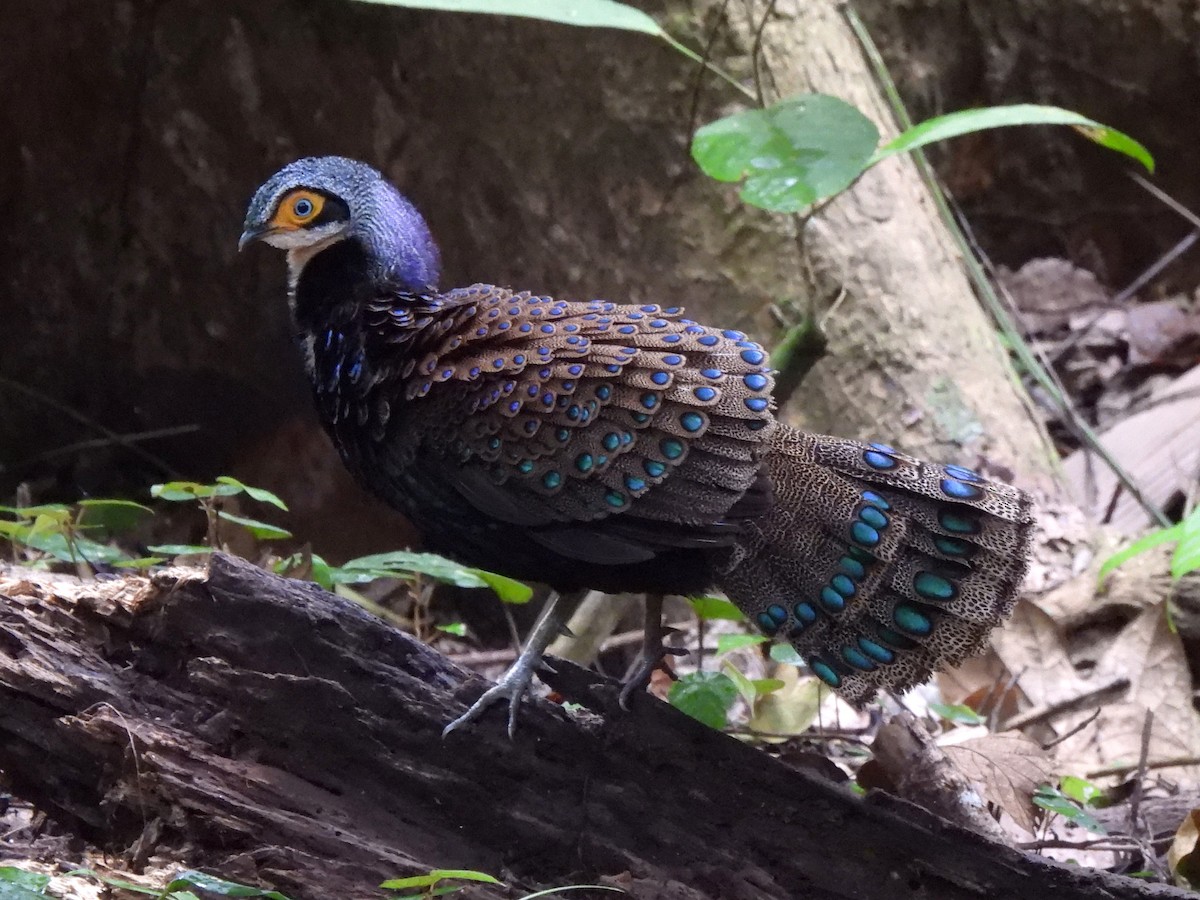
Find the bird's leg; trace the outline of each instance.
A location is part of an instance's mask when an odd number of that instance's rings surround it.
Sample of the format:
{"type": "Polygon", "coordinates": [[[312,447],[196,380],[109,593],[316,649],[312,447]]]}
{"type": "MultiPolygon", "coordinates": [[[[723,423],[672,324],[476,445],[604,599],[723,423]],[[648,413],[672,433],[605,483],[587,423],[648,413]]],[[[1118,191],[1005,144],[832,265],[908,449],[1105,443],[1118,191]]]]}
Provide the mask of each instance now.
{"type": "Polygon", "coordinates": [[[619,696],[619,702],[622,709],[628,710],[628,702],[632,693],[645,685],[653,672],[662,666],[664,655],[684,655],[686,651],[679,648],[668,648],[663,645],[663,639],[671,630],[662,626],[662,616],[663,594],[647,594],[645,601],[645,613],[643,642],[639,657],[632,671],[625,680],[619,696]]]}
{"type": "Polygon", "coordinates": [[[547,647],[563,630],[568,617],[586,594],[587,590],[563,594],[553,591],[518,657],[496,684],[485,692],[465,713],[448,724],[443,731],[443,737],[464,725],[479,718],[493,703],[506,698],[509,706],[508,731],[510,739],[515,735],[517,714],[547,647]]]}

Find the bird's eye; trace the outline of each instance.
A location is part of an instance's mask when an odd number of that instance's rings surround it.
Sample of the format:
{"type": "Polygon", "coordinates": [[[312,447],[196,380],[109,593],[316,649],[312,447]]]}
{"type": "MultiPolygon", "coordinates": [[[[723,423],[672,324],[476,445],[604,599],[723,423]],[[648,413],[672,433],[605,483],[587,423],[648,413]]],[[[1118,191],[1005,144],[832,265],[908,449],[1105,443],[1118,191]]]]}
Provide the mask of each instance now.
{"type": "Polygon", "coordinates": [[[273,227],[282,230],[303,228],[315,223],[321,215],[325,206],[325,198],[320,194],[305,188],[293,191],[282,198],[269,224],[273,227]]]}

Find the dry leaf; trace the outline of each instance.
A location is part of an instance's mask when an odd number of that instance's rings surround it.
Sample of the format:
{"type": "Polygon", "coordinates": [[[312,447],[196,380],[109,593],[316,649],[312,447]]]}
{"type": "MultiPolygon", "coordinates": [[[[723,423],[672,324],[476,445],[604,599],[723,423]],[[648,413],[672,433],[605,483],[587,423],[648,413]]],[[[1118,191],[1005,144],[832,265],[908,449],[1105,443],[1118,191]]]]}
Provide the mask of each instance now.
{"type": "Polygon", "coordinates": [[[797,735],[803,733],[815,722],[821,702],[820,683],[815,677],[800,677],[798,668],[791,665],[779,665],[773,676],[785,682],[783,687],[761,698],[749,722],[749,726],[752,730],[771,735],[797,735]]]}
{"type": "Polygon", "coordinates": [[[992,649],[981,655],[969,658],[956,667],[936,673],[937,684],[943,701],[948,704],[966,704],[985,715],[987,713],[969,699],[981,694],[988,695],[999,694],[1010,674],[992,649]]]}
{"type": "Polygon", "coordinates": [[[1197,841],[1200,836],[1200,809],[1192,809],[1184,819],[1176,833],[1167,855],[1167,861],[1175,883],[1179,887],[1195,890],[1200,886],[1200,855],[1196,854],[1197,841]]]}
{"type": "Polygon", "coordinates": [[[1134,365],[1166,365],[1186,368],[1200,361],[1200,315],[1182,308],[1177,300],[1163,300],[1132,305],[1128,312],[1128,336],[1130,348],[1129,362],[1134,365]]]}
{"type": "Polygon", "coordinates": [[[1102,309],[1110,300],[1110,295],[1092,272],[1077,267],[1067,260],[1055,258],[1043,258],[1028,261],[1016,272],[1001,270],[999,281],[1013,297],[1026,333],[1043,333],[1065,326],[1073,314],[1083,310],[1102,309]]]}
{"type": "MultiPolygon", "coordinates": [[[[1095,722],[1060,745],[1056,752],[1063,770],[1078,774],[1113,765],[1136,765],[1140,754],[1146,710],[1154,713],[1149,749],[1149,762],[1194,755],[1200,744],[1200,716],[1192,706],[1190,673],[1181,641],[1171,631],[1162,606],[1142,613],[1125,627],[1099,662],[1090,682],[1096,684],[1117,677],[1126,677],[1132,683],[1121,703],[1104,706],[1095,722]]],[[[1200,765],[1162,769],[1161,774],[1173,781],[1200,781],[1200,765]]],[[[1086,717],[1084,712],[1061,724],[1063,728],[1086,717]]]]}
{"type": "MultiPolygon", "coordinates": [[[[1200,460],[1200,399],[1196,389],[1200,387],[1200,365],[1152,389],[1144,407],[1106,428],[1100,436],[1102,444],[1140,488],[1144,497],[1159,507],[1167,506],[1176,495],[1188,493],[1200,460]]],[[[1089,449],[1085,447],[1070,454],[1063,462],[1063,473],[1083,508],[1097,518],[1106,517],[1114,528],[1132,536],[1152,524],[1149,515],[1136,498],[1120,488],[1116,476],[1109,468],[1098,463],[1089,449]]]]}
{"type": "Polygon", "coordinates": [[[1019,826],[1032,834],[1036,826],[1036,808],[1031,799],[1037,786],[1053,779],[1055,767],[1039,745],[1018,732],[1011,731],[979,737],[942,749],[970,781],[978,785],[984,797],[1008,813],[1019,826]]]}
{"type": "Polygon", "coordinates": [[[1058,627],[1052,618],[1034,603],[1023,599],[1017,605],[1012,617],[1005,627],[997,630],[992,637],[992,647],[1009,671],[1019,676],[1019,686],[1034,705],[1051,704],[1073,698],[1088,690],[1088,683],[1079,677],[1069,658],[1067,650],[1058,627]]]}

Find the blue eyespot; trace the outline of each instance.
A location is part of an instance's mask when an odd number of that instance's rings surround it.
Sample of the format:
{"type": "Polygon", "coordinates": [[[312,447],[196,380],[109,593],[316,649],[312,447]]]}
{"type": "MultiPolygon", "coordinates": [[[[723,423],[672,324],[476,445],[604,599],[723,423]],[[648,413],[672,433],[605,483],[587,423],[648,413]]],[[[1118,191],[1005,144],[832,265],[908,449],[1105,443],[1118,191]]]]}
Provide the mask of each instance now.
{"type": "Polygon", "coordinates": [[[307,197],[301,197],[294,202],[292,209],[295,216],[300,219],[308,218],[314,212],[314,205],[307,197]]]}

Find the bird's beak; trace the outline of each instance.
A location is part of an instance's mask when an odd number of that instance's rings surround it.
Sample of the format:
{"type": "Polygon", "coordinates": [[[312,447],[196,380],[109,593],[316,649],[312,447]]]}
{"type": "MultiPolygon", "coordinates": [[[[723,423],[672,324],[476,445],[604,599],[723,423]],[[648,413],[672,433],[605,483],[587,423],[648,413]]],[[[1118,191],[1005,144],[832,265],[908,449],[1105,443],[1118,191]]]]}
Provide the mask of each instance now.
{"type": "Polygon", "coordinates": [[[238,247],[239,252],[245,249],[245,247],[254,242],[263,238],[274,229],[267,226],[258,226],[245,229],[239,238],[238,247]]]}

